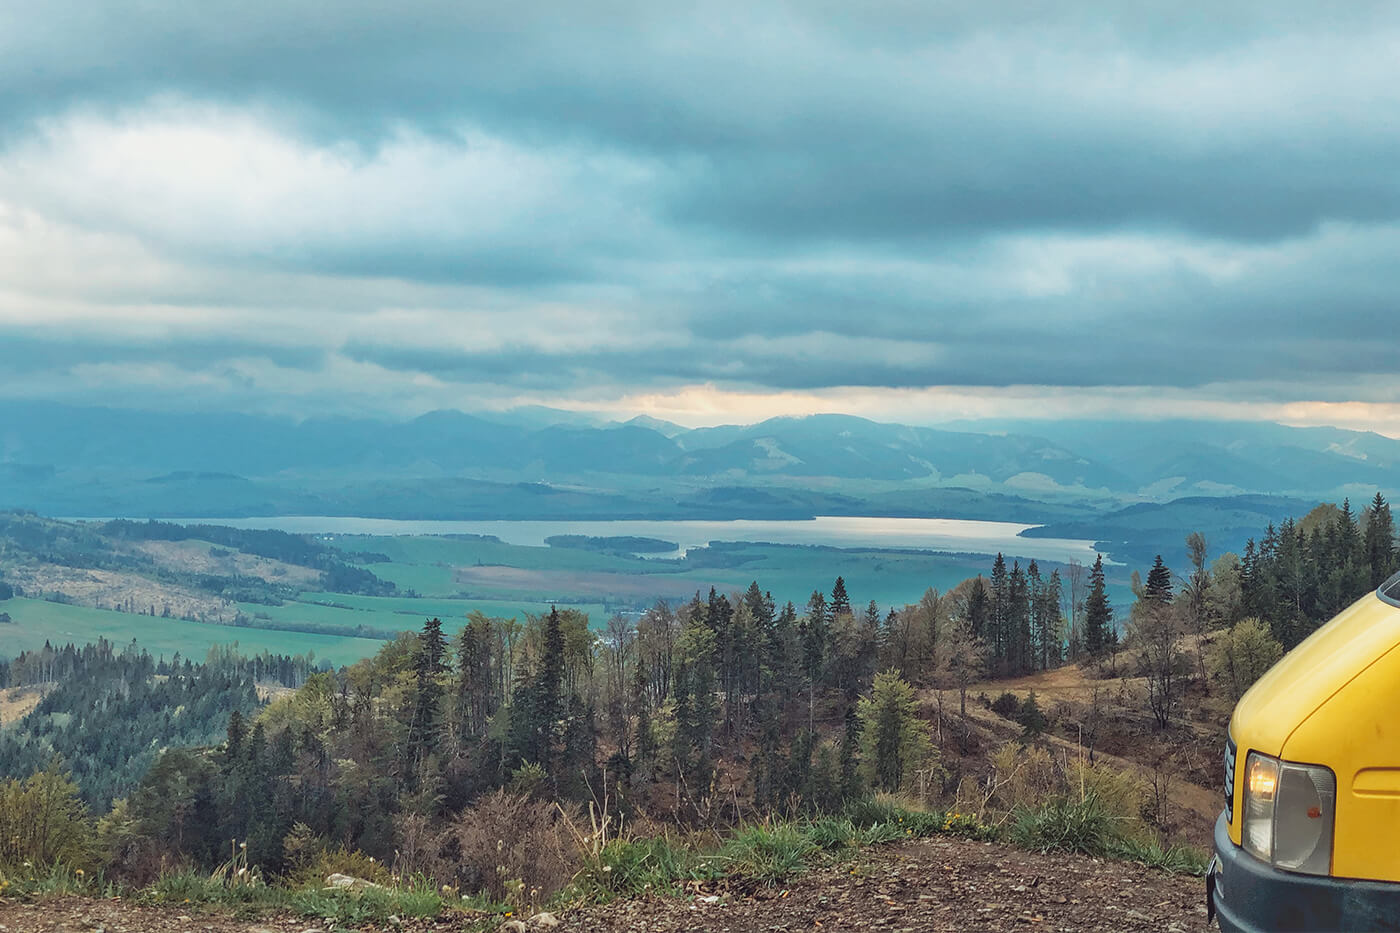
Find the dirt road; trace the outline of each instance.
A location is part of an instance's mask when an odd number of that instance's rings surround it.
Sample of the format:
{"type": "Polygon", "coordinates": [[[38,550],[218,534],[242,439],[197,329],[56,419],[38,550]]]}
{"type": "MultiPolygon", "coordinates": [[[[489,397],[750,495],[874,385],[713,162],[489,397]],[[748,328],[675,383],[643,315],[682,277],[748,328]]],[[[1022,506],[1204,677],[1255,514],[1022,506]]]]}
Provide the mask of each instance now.
{"type": "Polygon", "coordinates": [[[714,933],[778,933],[782,931],[852,931],[885,930],[901,933],[930,933],[940,931],[1205,931],[1204,884],[1199,878],[1174,875],[1128,863],[1061,855],[1043,856],[1000,845],[937,837],[871,851],[855,864],[808,873],[784,888],[723,892],[711,903],[707,898],[631,900],[564,913],[562,930],[650,933],[693,930],[714,933]]]}
{"type": "MultiPolygon", "coordinates": [[[[1205,931],[1204,886],[1199,878],[1169,874],[1129,863],[1062,855],[1039,855],[1000,845],[937,837],[867,851],[855,861],[811,872],[780,888],[711,887],[685,898],[642,898],[558,910],[558,933],[672,933],[679,930],[712,933],[786,933],[790,931],[890,931],[896,933],[959,931],[1205,931]]],[[[33,904],[0,901],[0,933],[236,933],[301,933],[328,929],[321,921],[281,917],[250,921],[177,909],[142,908],[122,902],[65,898],[33,904]]],[[[479,916],[407,921],[401,925],[366,926],[360,929],[419,933],[481,929],[479,916]]]]}

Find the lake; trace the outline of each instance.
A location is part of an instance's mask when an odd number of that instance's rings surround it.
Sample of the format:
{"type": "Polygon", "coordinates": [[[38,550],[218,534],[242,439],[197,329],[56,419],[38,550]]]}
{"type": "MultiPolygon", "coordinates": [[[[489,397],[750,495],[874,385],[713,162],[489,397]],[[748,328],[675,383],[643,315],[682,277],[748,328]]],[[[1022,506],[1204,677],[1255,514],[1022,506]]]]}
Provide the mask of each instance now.
{"type": "Polygon", "coordinates": [[[281,530],[291,533],[329,535],[439,535],[462,534],[492,535],[509,544],[540,547],[553,535],[626,536],[657,538],[677,544],[677,551],[645,556],[674,558],[715,541],[829,546],[843,548],[915,549],[939,552],[1006,555],[1065,563],[1073,559],[1092,564],[1095,556],[1094,542],[1088,540],[1020,537],[1022,531],[1037,526],[1014,523],[956,519],[820,516],[810,520],[548,521],[469,521],[409,520],[314,516],[283,516],[256,518],[168,519],[175,522],[217,524],[243,528],[281,530]]]}

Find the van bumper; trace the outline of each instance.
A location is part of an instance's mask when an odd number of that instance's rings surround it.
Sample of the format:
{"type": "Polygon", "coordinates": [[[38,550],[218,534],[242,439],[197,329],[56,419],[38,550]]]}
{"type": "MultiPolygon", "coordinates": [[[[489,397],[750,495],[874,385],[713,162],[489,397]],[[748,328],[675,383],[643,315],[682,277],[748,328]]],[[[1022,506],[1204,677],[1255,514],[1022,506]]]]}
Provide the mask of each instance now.
{"type": "Polygon", "coordinates": [[[1400,930],[1400,883],[1378,882],[1305,875],[1280,871],[1248,854],[1230,839],[1224,813],[1216,821],[1214,836],[1215,857],[1207,879],[1208,900],[1224,933],[1264,933],[1268,931],[1355,931],[1400,930]]]}

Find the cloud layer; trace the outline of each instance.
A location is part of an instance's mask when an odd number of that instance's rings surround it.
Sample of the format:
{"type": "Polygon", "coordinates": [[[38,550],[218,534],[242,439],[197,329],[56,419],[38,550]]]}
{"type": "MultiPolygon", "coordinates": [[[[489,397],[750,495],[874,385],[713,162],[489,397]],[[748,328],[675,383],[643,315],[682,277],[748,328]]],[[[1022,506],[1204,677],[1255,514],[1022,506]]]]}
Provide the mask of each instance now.
{"type": "Polygon", "coordinates": [[[1121,410],[1131,415],[1207,413],[1400,426],[1400,381],[1389,329],[1400,279],[1400,14],[1389,4],[1134,5],[1107,17],[1101,4],[708,4],[685,13],[623,0],[510,7],[452,3],[54,3],[0,11],[0,395],[319,413],[542,404],[658,413],[697,423],[816,406],[913,419],[1121,410]]]}

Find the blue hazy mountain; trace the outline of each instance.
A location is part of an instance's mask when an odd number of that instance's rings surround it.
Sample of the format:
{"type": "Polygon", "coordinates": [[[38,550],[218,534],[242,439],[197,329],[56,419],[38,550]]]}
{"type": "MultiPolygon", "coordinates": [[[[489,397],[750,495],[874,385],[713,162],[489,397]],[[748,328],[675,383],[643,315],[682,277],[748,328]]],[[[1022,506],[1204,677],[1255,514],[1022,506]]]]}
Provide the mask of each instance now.
{"type": "Polygon", "coordinates": [[[518,418],[440,410],[407,420],[345,417],[304,419],[228,413],[164,413],[31,402],[0,402],[0,506],[21,506],[53,514],[215,515],[292,512],[427,517],[798,517],[815,514],[910,514],[1063,523],[1145,503],[1206,499],[1190,508],[1229,512],[1226,500],[1258,494],[1297,502],[1368,498],[1377,488],[1391,495],[1400,484],[1400,442],[1373,433],[1252,423],[1067,421],[979,422],[950,430],[882,423],[838,414],[773,419],[753,425],[695,429],[639,418],[622,424],[535,408],[518,418]]]}

